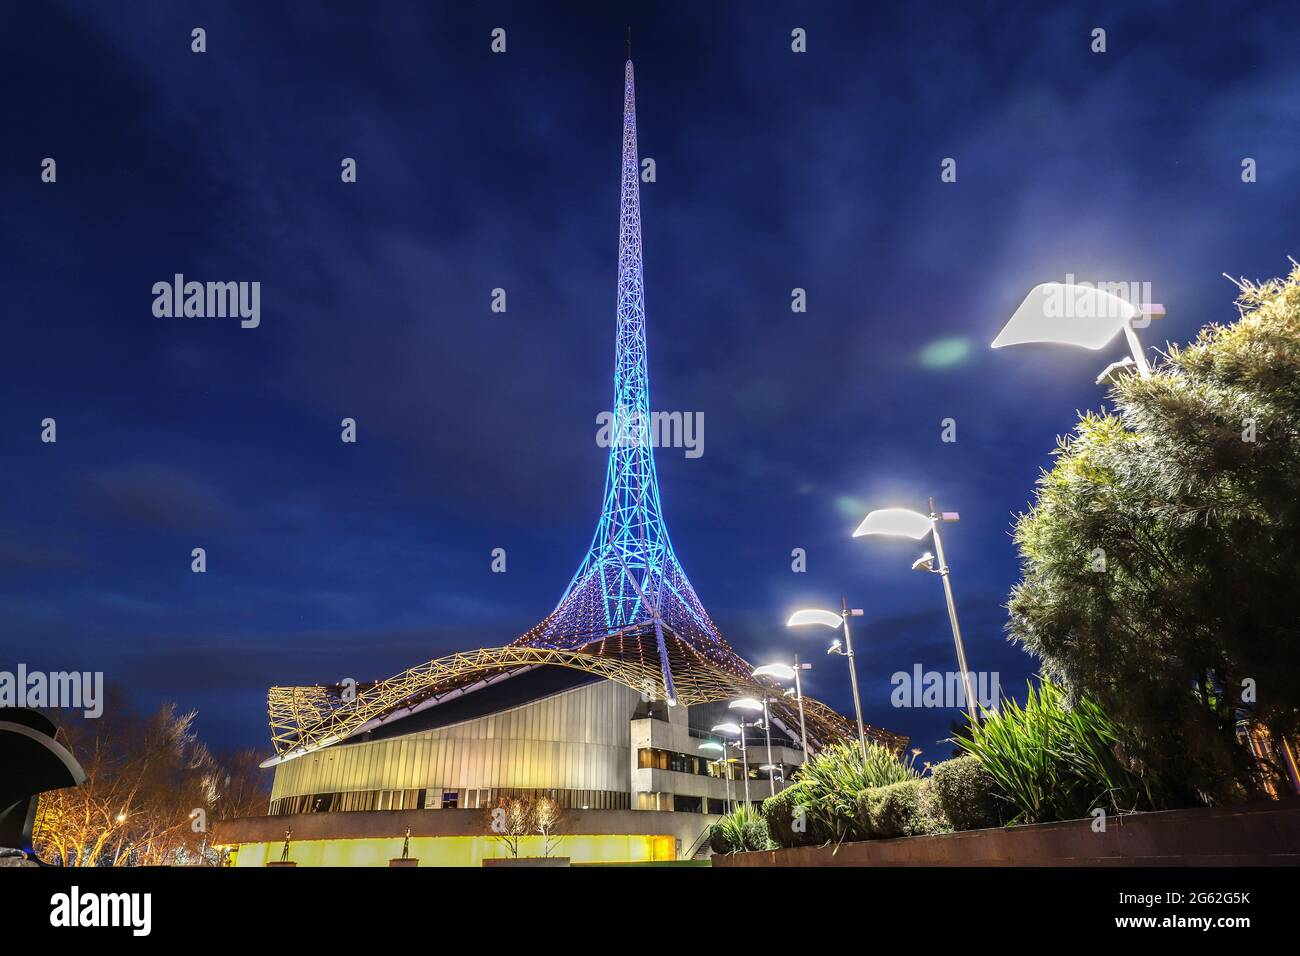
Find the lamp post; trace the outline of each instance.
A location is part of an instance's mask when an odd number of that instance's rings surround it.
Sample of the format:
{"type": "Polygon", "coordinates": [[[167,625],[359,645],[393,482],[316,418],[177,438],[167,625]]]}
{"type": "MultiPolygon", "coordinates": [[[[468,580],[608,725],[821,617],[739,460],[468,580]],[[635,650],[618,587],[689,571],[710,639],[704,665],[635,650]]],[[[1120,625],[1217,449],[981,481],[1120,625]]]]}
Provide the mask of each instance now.
{"type": "MultiPolygon", "coordinates": [[[[766,699],[760,701],[754,698],[745,697],[729,702],[729,709],[764,715],[761,720],[747,722],[741,719],[740,724],[742,731],[742,742],[744,738],[743,731],[745,727],[763,727],[766,735],[767,762],[770,766],[772,761],[771,752],[770,726],[767,719],[768,715],[766,699]]],[[[775,795],[774,783],[769,773],[770,795],[775,795]]],[[[746,769],[746,779],[748,779],[747,768],[746,769]]]]}
{"type": "Polygon", "coordinates": [[[747,750],[745,742],[744,725],[743,721],[739,724],[729,722],[715,725],[710,732],[739,736],[739,742],[742,758],[742,771],[744,782],[745,806],[748,811],[750,805],[747,757],[747,750]]]}
{"type": "MultiPolygon", "coordinates": [[[[766,766],[770,768],[773,764],[771,744],[770,723],[766,696],[760,701],[753,698],[741,698],[730,703],[729,708],[757,713],[761,712],[763,717],[761,722],[766,736],[766,753],[767,759],[766,766]]],[[[770,795],[775,795],[775,783],[770,770],[768,771],[770,795]]]]}
{"type": "Polygon", "coordinates": [[[854,537],[869,535],[904,536],[919,540],[928,534],[932,534],[939,567],[932,566],[936,556],[927,552],[912,565],[914,570],[938,573],[942,579],[947,609],[956,650],[958,665],[963,677],[967,712],[972,725],[978,724],[973,686],[962,639],[950,579],[950,570],[945,557],[940,530],[941,523],[958,521],[960,517],[958,512],[936,512],[933,498],[929,498],[929,515],[905,509],[884,509],[870,512],[853,533],[854,537]]]}
{"type": "Polygon", "coordinates": [[[849,610],[846,600],[842,598],[842,611],[838,614],[827,610],[811,609],[796,611],[787,622],[788,627],[816,624],[834,628],[843,628],[845,651],[839,651],[837,641],[829,648],[828,653],[841,653],[848,658],[860,746],[865,765],[867,758],[867,752],[864,726],[849,623],[850,616],[861,616],[863,612],[859,609],[849,610]]]}
{"type": "Polygon", "coordinates": [[[720,772],[724,780],[724,807],[729,807],[731,802],[729,782],[730,778],[725,743],[713,741],[705,741],[700,744],[698,749],[702,750],[719,751],[720,755],[718,759],[720,772]]]}
{"type": "Polygon", "coordinates": [[[768,772],[770,778],[774,779],[774,775],[780,775],[783,787],[785,786],[784,771],[782,764],[769,764],[762,765],[759,769],[768,772]]]}
{"type": "MultiPolygon", "coordinates": [[[[793,680],[795,685],[793,690],[797,703],[800,722],[800,742],[805,762],[807,757],[806,727],[800,676],[800,670],[805,669],[812,669],[810,664],[801,664],[796,653],[793,667],[782,663],[777,663],[760,666],[752,672],[752,676],[757,677],[764,676],[779,680],[793,680]]],[[[788,690],[784,693],[788,695],[792,692],[788,690]]]]}
{"type": "Polygon", "coordinates": [[[1141,378],[1151,377],[1151,369],[1134,328],[1136,318],[1159,319],[1165,315],[1164,306],[1157,304],[1133,305],[1120,297],[1099,288],[1058,283],[1044,283],[1033,288],[991,344],[992,348],[1029,343],[1049,343],[1073,345],[1094,350],[1100,350],[1122,331],[1133,357],[1111,365],[1097,378],[1099,384],[1122,367],[1134,366],[1141,378]]]}
{"type": "MultiPolygon", "coordinates": [[[[741,751],[742,761],[744,760],[744,744],[743,740],[729,742],[728,746],[741,751]]],[[[740,801],[740,788],[738,787],[732,803],[732,810],[736,809],[739,805],[740,801]]],[[[731,769],[733,765],[734,758],[728,758],[726,769],[729,781],[733,776],[731,769]]],[[[727,786],[729,791],[729,782],[727,786]]]]}

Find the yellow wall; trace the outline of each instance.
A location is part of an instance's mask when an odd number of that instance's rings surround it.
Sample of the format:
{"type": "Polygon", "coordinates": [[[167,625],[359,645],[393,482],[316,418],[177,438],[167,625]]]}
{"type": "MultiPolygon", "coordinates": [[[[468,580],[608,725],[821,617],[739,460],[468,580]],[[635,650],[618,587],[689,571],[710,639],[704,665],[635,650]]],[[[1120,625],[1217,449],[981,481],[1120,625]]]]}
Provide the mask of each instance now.
{"type": "MultiPolygon", "coordinates": [[[[670,835],[566,835],[554,838],[550,856],[570,858],[573,863],[620,863],[675,859],[675,839],[670,835]]],[[[401,855],[402,840],[387,838],[292,842],[288,859],[302,866],[348,867],[387,866],[390,859],[401,855]]],[[[411,837],[410,856],[420,859],[419,866],[480,866],[484,858],[508,858],[509,851],[497,838],[485,836],[453,836],[449,837],[411,837]]],[[[238,849],[235,865],[241,867],[263,867],[268,860],[279,861],[283,843],[242,843],[238,849]]],[[[532,836],[520,839],[519,856],[542,857],[542,837],[532,836]]]]}

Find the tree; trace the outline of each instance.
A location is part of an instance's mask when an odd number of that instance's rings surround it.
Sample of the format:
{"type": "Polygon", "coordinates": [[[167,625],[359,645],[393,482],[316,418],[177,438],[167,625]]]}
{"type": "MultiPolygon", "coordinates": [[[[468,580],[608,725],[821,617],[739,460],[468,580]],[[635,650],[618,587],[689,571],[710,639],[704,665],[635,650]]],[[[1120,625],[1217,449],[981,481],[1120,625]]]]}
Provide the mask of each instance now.
{"type": "Polygon", "coordinates": [[[499,840],[512,858],[518,858],[521,839],[531,833],[534,828],[534,803],[526,798],[504,796],[499,798],[494,806],[487,808],[485,821],[488,832],[499,840]]]}
{"type": "Polygon", "coordinates": [[[1236,737],[1237,722],[1243,716],[1293,740],[1300,723],[1300,264],[1286,280],[1239,284],[1238,321],[1206,327],[1186,349],[1172,346],[1151,377],[1124,376],[1109,389],[1113,411],[1083,414],[1072,435],[1058,441],[1053,467],[1038,479],[1035,503],[1016,523],[1014,536],[1022,558],[1022,577],[1010,596],[1009,637],[1042,659],[1042,669],[1074,695],[1087,694],[1120,725],[1125,755],[1166,805],[1224,801],[1260,791],[1255,765],[1236,737]]]}
{"type": "Polygon", "coordinates": [[[265,770],[259,766],[265,755],[253,749],[223,750],[213,756],[216,791],[216,819],[226,820],[249,816],[260,816],[267,814],[270,798],[270,780],[265,770]]]}
{"type": "Polygon", "coordinates": [[[72,716],[59,729],[59,739],[73,752],[87,773],[82,786],[44,793],[40,798],[33,834],[34,848],[42,859],[68,866],[158,865],[199,860],[206,846],[206,833],[197,827],[198,810],[206,814],[219,795],[210,756],[193,731],[194,712],[180,713],[174,704],[164,704],[150,717],[142,717],[130,710],[118,689],[110,688],[104,715],[96,719],[72,716]]]}
{"type": "Polygon", "coordinates": [[[152,715],[142,716],[130,708],[121,689],[110,685],[103,715],[98,718],[66,717],[57,735],[79,760],[88,775],[83,785],[41,795],[32,838],[39,857],[68,866],[149,865],[200,862],[219,865],[223,855],[209,843],[208,822],[265,813],[269,797],[265,775],[258,766],[260,755],[251,750],[233,751],[213,757],[199,740],[193,728],[196,712],[180,713],[175,704],[165,703],[152,715]]]}
{"type": "Polygon", "coordinates": [[[560,821],[563,815],[559,802],[549,795],[544,795],[536,800],[533,807],[533,825],[542,838],[542,857],[548,857],[557,840],[553,836],[554,829],[560,821]]]}
{"type": "MultiPolygon", "coordinates": [[[[266,772],[260,766],[264,754],[252,749],[218,751],[211,759],[211,776],[215,797],[213,809],[216,820],[230,820],[242,817],[266,815],[270,800],[270,781],[266,772]]],[[[230,846],[212,845],[205,840],[200,849],[201,862],[208,865],[224,866],[229,864],[230,846]]]]}

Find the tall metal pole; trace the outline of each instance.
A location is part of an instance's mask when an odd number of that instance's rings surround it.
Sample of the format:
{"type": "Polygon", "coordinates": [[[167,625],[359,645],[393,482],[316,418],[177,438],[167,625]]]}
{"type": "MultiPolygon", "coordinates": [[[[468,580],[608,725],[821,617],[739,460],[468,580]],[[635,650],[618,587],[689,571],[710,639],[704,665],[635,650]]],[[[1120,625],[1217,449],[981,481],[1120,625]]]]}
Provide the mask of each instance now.
{"type": "Polygon", "coordinates": [[[749,789],[749,784],[746,741],[745,742],[746,730],[746,726],[743,717],[740,722],[741,730],[740,738],[742,757],[742,769],[744,782],[745,808],[748,813],[751,808],[749,789]]]}
{"type": "Polygon", "coordinates": [[[796,653],[794,660],[796,698],[798,706],[800,720],[801,744],[804,763],[808,758],[807,751],[805,719],[800,677],[800,664],[798,655],[796,653]]]}
{"type": "Polygon", "coordinates": [[[730,785],[730,766],[727,754],[727,743],[724,739],[723,744],[723,754],[720,767],[724,780],[724,806],[729,813],[732,808],[731,806],[730,785]]]}
{"type": "Polygon", "coordinates": [[[770,723],[768,708],[768,703],[766,695],[763,700],[764,727],[766,736],[766,747],[769,781],[770,795],[775,796],[775,781],[774,776],[771,744],[770,723]]]}
{"type": "Polygon", "coordinates": [[[865,766],[867,759],[867,752],[857,676],[849,622],[850,612],[848,608],[846,598],[842,597],[842,617],[846,651],[851,678],[858,732],[861,750],[865,766]]]}
{"type": "Polygon", "coordinates": [[[930,498],[930,517],[937,558],[939,563],[939,572],[943,583],[950,622],[955,644],[959,668],[962,674],[965,690],[967,712],[972,725],[978,725],[978,718],[975,706],[975,697],[958,621],[950,579],[950,571],[946,562],[940,530],[941,516],[936,512],[933,499],[930,498]]]}

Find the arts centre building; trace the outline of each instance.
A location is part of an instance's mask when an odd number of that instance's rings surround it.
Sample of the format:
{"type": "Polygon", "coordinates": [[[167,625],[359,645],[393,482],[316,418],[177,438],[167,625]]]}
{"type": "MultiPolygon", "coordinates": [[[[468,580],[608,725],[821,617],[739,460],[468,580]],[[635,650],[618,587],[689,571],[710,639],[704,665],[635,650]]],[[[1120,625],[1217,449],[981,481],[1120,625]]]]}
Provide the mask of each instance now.
{"type": "MultiPolygon", "coordinates": [[[[790,696],[788,686],[754,671],[722,638],[688,581],[667,534],[650,441],[636,440],[637,423],[650,422],[633,66],[625,68],[613,434],[632,437],[612,443],[601,515],[592,543],[559,604],[540,623],[509,645],[450,655],[373,684],[271,688],[269,696],[274,776],[269,815],[217,823],[213,839],[230,849],[234,865],[383,866],[404,858],[407,865],[478,865],[487,859],[551,857],[579,864],[678,860],[708,852],[702,835],[719,814],[747,797],[755,804],[781,787],[809,752],[857,734],[849,720],[812,698],[790,696]],[[513,808],[533,806],[544,796],[560,809],[548,836],[513,822],[513,808]],[[729,706],[746,699],[749,710],[729,706]]],[[[901,752],[906,740],[870,727],[868,736],[901,752]]]]}

